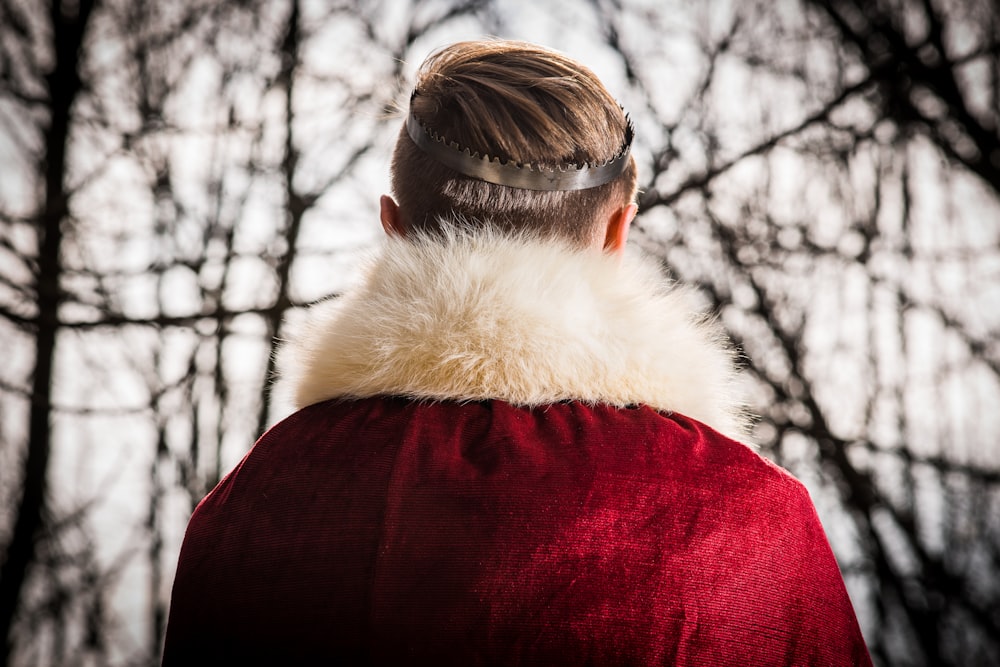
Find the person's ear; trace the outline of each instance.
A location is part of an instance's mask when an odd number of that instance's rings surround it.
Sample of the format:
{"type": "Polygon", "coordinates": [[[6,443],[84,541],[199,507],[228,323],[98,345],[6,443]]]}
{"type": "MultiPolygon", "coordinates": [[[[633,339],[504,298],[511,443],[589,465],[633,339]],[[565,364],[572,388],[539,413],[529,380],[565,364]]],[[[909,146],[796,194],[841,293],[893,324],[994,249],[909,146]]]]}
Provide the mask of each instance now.
{"type": "Polygon", "coordinates": [[[406,228],[402,220],[399,207],[390,195],[382,195],[380,199],[380,219],[385,233],[390,236],[406,236],[406,228]]]}
{"type": "Polygon", "coordinates": [[[608,221],[602,250],[610,254],[622,254],[625,249],[630,225],[637,213],[637,204],[631,203],[614,211],[608,221]]]}

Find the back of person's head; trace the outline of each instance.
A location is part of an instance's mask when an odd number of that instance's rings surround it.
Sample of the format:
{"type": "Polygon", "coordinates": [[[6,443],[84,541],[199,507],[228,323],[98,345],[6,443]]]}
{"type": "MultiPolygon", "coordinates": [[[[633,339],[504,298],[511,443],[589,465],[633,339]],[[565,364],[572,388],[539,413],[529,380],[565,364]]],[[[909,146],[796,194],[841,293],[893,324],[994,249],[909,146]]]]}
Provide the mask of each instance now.
{"type": "MultiPolygon", "coordinates": [[[[424,129],[442,140],[442,145],[455,144],[473,153],[545,169],[565,168],[570,165],[603,164],[620,156],[630,132],[624,111],[590,70],[559,53],[523,42],[488,40],[453,44],[431,55],[420,67],[409,111],[424,129]]],[[[457,172],[417,147],[403,124],[392,159],[392,188],[408,228],[433,232],[448,224],[478,225],[568,240],[580,246],[592,243],[608,213],[631,202],[636,193],[636,168],[630,155],[620,174],[605,184],[574,190],[540,190],[494,184],[457,172]]]]}

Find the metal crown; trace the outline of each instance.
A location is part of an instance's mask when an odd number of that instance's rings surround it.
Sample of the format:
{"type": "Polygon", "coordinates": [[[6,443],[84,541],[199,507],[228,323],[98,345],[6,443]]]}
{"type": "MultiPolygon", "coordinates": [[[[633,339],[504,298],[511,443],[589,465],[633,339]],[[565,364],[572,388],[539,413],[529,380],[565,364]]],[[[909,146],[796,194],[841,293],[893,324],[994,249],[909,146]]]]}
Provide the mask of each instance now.
{"type": "Polygon", "coordinates": [[[584,163],[579,165],[572,163],[550,168],[534,164],[520,164],[513,160],[506,161],[461,146],[432,131],[420,122],[411,109],[406,120],[407,133],[417,147],[440,163],[466,176],[498,185],[516,188],[540,191],[568,191],[588,189],[608,183],[622,174],[628,164],[631,146],[634,135],[634,127],[629,115],[625,113],[626,127],[623,145],[615,157],[599,164],[584,163]]]}

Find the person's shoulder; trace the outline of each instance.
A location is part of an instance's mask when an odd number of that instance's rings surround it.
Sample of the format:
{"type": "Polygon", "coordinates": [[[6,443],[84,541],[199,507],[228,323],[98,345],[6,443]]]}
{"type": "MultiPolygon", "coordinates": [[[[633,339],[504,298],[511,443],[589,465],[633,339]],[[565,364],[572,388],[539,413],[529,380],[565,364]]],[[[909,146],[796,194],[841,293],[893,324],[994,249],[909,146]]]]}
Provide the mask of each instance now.
{"type": "Polygon", "coordinates": [[[580,436],[600,444],[595,450],[605,453],[604,463],[612,468],[631,470],[672,483],[690,483],[706,489],[714,488],[729,498],[752,496],[778,502],[807,494],[803,485],[791,474],[764,456],[752,445],[731,438],[699,421],[678,413],[669,413],[642,406],[619,408],[609,406],[577,404],[560,408],[572,413],[572,420],[580,436]]]}

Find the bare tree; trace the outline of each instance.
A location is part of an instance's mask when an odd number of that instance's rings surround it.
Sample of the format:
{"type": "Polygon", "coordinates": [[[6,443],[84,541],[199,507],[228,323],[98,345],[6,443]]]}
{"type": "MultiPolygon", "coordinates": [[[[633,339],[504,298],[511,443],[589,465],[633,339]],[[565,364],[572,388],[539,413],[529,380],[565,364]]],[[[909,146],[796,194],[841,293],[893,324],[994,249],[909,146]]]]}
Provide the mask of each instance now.
{"type": "Polygon", "coordinates": [[[67,150],[71,128],[71,110],[81,92],[80,49],[97,0],[84,0],[71,6],[55,0],[49,8],[50,36],[47,55],[53,61],[47,70],[36,54],[40,46],[21,7],[5,1],[2,8],[6,37],[15,40],[11,47],[26,57],[15,64],[5,58],[2,73],[8,97],[34,110],[41,107],[46,117],[38,126],[42,146],[32,166],[44,175],[38,205],[26,220],[7,220],[8,224],[29,227],[34,233],[34,255],[21,254],[13,241],[5,238],[4,251],[31,273],[31,283],[22,290],[35,306],[33,315],[4,311],[4,318],[33,337],[34,368],[30,376],[28,434],[20,475],[13,529],[8,540],[0,576],[0,634],[5,639],[0,654],[0,664],[6,664],[12,651],[14,619],[30,567],[36,556],[37,544],[45,529],[49,461],[51,452],[52,386],[59,310],[63,299],[63,238],[72,219],[68,205],[67,150]]]}

